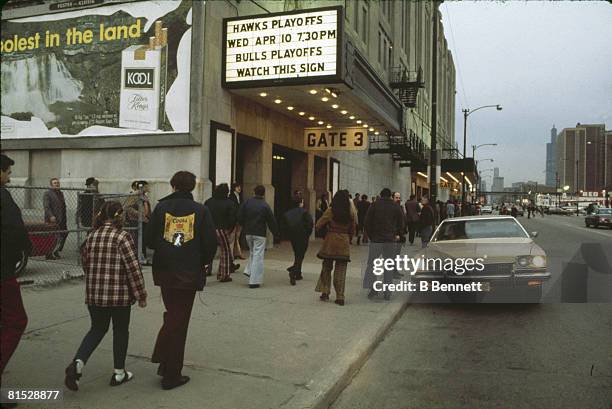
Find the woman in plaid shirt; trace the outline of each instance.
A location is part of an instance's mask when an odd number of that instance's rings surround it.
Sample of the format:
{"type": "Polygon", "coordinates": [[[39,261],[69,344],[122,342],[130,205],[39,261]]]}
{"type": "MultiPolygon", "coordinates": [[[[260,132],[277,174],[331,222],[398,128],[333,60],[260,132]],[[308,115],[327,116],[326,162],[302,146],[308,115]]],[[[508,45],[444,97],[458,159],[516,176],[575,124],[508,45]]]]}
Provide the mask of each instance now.
{"type": "Polygon", "coordinates": [[[136,246],[131,235],[122,229],[123,207],[119,202],[105,202],[96,216],[94,229],[87,238],[82,249],[82,262],[86,279],[86,300],[91,320],[91,328],[84,338],[72,362],[66,369],[65,385],[71,390],[78,391],[78,381],[82,374],[82,369],[90,356],[102,340],[108,330],[111,318],[113,322],[113,342],[114,372],[110,382],[110,386],[116,386],[133,379],[133,374],[125,370],[125,361],[127,353],[131,305],[138,301],[139,307],[145,307],[147,295],[143,278],[138,259],[136,246]]]}

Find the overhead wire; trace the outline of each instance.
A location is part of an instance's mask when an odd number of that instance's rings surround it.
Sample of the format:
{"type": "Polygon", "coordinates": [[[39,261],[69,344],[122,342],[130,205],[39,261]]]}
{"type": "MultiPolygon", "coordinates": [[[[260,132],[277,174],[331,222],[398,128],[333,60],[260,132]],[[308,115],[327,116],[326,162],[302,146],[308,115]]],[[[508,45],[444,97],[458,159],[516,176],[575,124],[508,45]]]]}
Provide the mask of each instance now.
{"type": "Polygon", "coordinates": [[[444,3],[446,11],[446,15],[448,18],[449,26],[455,52],[456,68],[457,73],[458,71],[462,94],[461,95],[463,99],[464,107],[469,107],[468,103],[467,92],[466,94],[464,83],[460,61],[458,48],[457,43],[455,39],[451,16],[448,7],[448,3],[444,3]]]}

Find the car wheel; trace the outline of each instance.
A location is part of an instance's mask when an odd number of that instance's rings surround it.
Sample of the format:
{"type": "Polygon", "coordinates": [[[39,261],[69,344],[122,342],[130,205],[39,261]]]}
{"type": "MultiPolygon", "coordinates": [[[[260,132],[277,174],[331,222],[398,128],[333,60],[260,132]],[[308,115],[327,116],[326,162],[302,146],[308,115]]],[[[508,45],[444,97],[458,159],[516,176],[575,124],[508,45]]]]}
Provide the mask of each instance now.
{"type": "Polygon", "coordinates": [[[27,252],[26,251],[22,251],[20,260],[16,263],[15,272],[16,277],[21,275],[21,274],[25,269],[26,268],[29,256],[27,252]]]}
{"type": "Polygon", "coordinates": [[[523,288],[521,292],[522,298],[521,303],[534,303],[538,304],[541,303],[542,293],[542,285],[538,286],[532,287],[527,287],[523,288]]]}
{"type": "Polygon", "coordinates": [[[586,227],[589,228],[590,226],[591,225],[587,222],[585,222],[586,227]]]}

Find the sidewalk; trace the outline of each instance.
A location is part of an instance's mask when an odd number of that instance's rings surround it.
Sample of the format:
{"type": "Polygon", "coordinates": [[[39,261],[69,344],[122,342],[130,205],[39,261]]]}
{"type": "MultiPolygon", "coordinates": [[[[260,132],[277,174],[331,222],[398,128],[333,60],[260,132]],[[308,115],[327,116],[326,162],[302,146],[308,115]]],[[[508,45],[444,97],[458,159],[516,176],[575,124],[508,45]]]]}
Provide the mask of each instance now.
{"type": "MultiPolygon", "coordinates": [[[[369,301],[361,287],[361,267],[367,254],[367,246],[353,246],[347,281],[345,307],[335,306],[333,291],[330,302],[320,302],[314,288],[322,265],[315,255],[322,242],[311,242],[303,268],[305,279],[290,287],[286,269],[292,259],[288,242],[266,252],[265,284],[259,289],[249,289],[247,278],[241,274],[246,261],[240,260],[241,267],[231,283],[218,283],[213,275],[203,294],[196,297],[187,342],[184,374],[191,376],[191,383],[171,391],[163,391],[150,358],[156,336],[161,324],[163,308],[159,288],[153,286],[149,267],[144,269],[149,295],[148,308],[133,307],[127,368],[135,374],[135,380],[114,389],[108,385],[112,372],[112,329],[85,368],[79,392],[65,391],[63,403],[51,407],[100,409],[108,408],[326,408],[348,382],[408,303],[408,295],[396,294],[389,303],[382,300],[369,301]]],[[[68,282],[57,287],[23,289],[24,302],[30,319],[27,330],[3,377],[3,387],[63,389],[64,371],[90,324],[84,302],[84,284],[79,280],[68,282]]],[[[40,408],[41,404],[19,404],[23,408],[40,408]]],[[[417,250],[417,245],[407,248],[408,254],[417,250]]]]}

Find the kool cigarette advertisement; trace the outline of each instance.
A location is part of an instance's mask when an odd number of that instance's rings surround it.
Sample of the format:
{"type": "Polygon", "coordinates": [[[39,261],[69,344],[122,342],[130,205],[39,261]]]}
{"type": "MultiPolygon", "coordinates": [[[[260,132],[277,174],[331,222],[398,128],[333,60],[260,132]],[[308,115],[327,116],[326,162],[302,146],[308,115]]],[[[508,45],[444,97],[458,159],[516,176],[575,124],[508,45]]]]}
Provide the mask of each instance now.
{"type": "Polygon", "coordinates": [[[191,47],[192,1],[146,1],[108,5],[92,8],[4,21],[1,37],[1,119],[2,139],[145,134],[166,132],[171,133],[189,133],[189,94],[191,47]]]}

